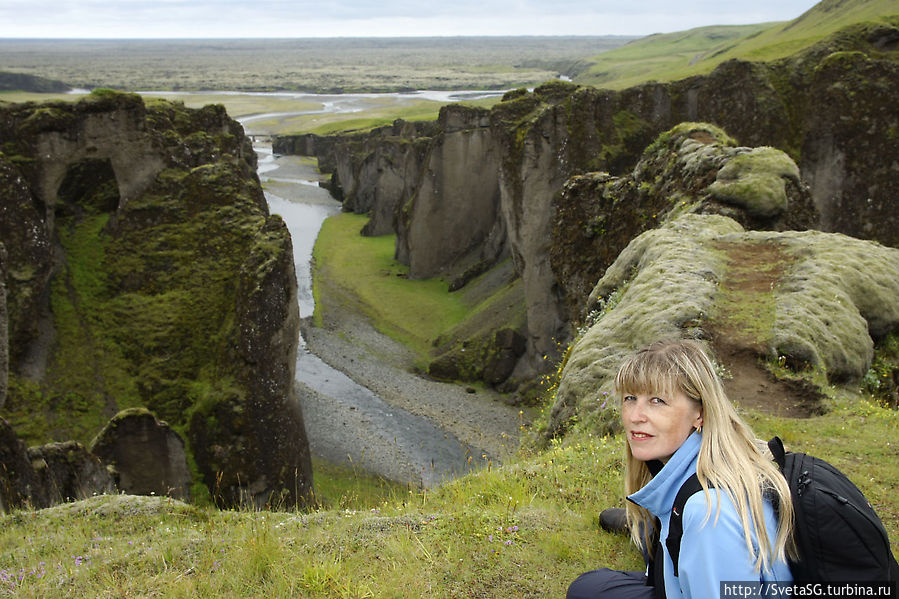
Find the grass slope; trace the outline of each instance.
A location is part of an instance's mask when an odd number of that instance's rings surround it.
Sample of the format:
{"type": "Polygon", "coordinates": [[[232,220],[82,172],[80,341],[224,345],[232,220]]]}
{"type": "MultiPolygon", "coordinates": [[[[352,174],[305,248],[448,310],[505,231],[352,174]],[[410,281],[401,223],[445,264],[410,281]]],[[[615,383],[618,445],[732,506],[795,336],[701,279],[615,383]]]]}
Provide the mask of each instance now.
{"type": "MultiPolygon", "coordinates": [[[[44,510],[0,516],[0,595],[13,597],[130,598],[143,597],[390,598],[413,597],[559,597],[578,573],[601,566],[631,569],[640,568],[640,555],[624,538],[599,531],[596,514],[603,508],[621,504],[621,437],[595,437],[581,430],[545,450],[530,450],[513,463],[466,476],[432,492],[407,491],[370,504],[304,513],[222,512],[155,497],[105,496],[44,510]]],[[[885,522],[896,549],[899,536],[899,443],[899,414],[855,397],[845,389],[829,388],[833,409],[826,415],[808,419],[789,419],[747,414],[760,436],[779,434],[794,448],[821,455],[846,472],[865,492],[885,522]]]]}
{"type": "Polygon", "coordinates": [[[849,25],[867,21],[880,21],[886,17],[899,14],[899,0],[824,0],[793,21],[741,26],[722,26],[704,27],[676,33],[653,35],[598,55],[586,61],[581,73],[574,79],[576,83],[614,89],[622,89],[648,81],[675,81],[689,76],[708,73],[721,63],[731,59],[770,61],[789,56],[849,25]]]}

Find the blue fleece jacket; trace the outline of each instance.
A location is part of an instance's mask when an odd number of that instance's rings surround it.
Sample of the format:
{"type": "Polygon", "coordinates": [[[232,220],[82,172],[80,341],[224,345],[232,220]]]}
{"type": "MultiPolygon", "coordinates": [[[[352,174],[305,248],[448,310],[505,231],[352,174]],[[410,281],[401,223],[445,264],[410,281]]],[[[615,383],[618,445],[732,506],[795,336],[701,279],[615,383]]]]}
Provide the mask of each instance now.
{"type": "MultiPolygon", "coordinates": [[[[746,546],[743,528],[735,506],[726,493],[719,493],[717,489],[710,489],[711,513],[709,520],[705,522],[708,504],[702,490],[691,496],[685,504],[683,516],[683,532],[679,561],[679,577],[674,577],[673,564],[663,542],[665,588],[667,598],[709,599],[719,597],[721,581],[758,584],[762,589],[765,582],[791,582],[792,578],[786,561],[777,561],[768,571],[756,572],[746,546]],[[719,501],[722,507],[719,517],[715,518],[719,501]]],[[[671,512],[676,494],[685,481],[695,472],[702,434],[692,433],[649,484],[627,498],[657,516],[661,523],[661,539],[667,538],[671,512]]],[[[764,507],[765,523],[769,539],[776,538],[777,518],[772,505],[766,501],[764,507]]],[[[757,540],[753,534],[752,545],[758,547],[757,540]]]]}

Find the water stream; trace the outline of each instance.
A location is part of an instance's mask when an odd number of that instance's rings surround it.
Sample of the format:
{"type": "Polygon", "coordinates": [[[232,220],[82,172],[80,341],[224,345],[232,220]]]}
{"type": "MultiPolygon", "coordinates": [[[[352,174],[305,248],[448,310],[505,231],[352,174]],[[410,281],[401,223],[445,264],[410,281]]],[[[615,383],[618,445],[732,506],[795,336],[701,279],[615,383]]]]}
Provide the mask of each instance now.
{"type": "MultiPolygon", "coordinates": [[[[427,419],[387,403],[370,390],[358,384],[345,374],[333,368],[309,351],[301,336],[296,369],[296,376],[309,442],[313,454],[334,462],[348,462],[392,480],[430,487],[470,469],[473,455],[481,455],[480,450],[468,446],[427,419]]],[[[340,211],[340,204],[331,198],[328,192],[318,186],[319,174],[314,166],[298,157],[273,155],[270,146],[259,144],[256,148],[259,159],[258,171],[271,212],[281,215],[291,233],[298,284],[298,298],[301,317],[312,316],[314,308],[310,267],[313,246],[324,219],[340,211]]]]}

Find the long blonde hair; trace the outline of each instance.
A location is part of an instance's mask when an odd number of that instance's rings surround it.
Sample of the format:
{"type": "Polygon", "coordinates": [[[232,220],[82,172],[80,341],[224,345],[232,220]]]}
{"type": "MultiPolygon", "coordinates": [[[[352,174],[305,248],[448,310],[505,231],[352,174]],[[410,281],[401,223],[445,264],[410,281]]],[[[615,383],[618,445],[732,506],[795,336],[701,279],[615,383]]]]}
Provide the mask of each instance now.
{"type": "MultiPolygon", "coordinates": [[[[700,343],[690,340],[659,341],[627,358],[615,378],[619,395],[650,393],[670,394],[679,391],[700,405],[702,414],[702,439],[697,462],[697,476],[705,494],[708,506],[706,521],[711,517],[710,486],[727,494],[735,505],[741,520],[747,548],[757,571],[769,569],[775,561],[796,556],[792,538],[793,512],[788,485],[762,443],[758,441],[750,428],[737,413],[726,395],[723,384],[714,364],[700,343]],[[767,534],[763,509],[764,496],[771,496],[778,510],[779,518],[776,538],[772,541],[767,534]],[[758,539],[758,547],[753,547],[752,538],[758,539]]],[[[633,541],[648,551],[652,551],[650,540],[654,527],[654,518],[648,511],[632,502],[626,502],[627,517],[633,541]]],[[[632,455],[629,444],[625,441],[625,494],[629,495],[644,487],[653,476],[646,464],[632,455]]]]}

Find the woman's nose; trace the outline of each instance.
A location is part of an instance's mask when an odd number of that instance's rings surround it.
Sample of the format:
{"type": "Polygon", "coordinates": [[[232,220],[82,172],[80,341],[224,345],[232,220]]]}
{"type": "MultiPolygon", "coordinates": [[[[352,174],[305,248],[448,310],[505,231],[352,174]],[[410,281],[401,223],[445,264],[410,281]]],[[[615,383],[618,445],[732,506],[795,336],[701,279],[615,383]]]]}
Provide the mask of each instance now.
{"type": "Polygon", "coordinates": [[[641,422],[645,420],[645,412],[642,406],[639,401],[635,401],[633,405],[628,406],[624,412],[627,420],[631,422],[641,422]]]}

